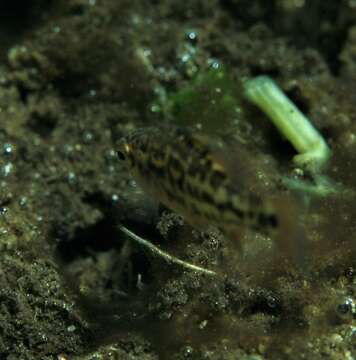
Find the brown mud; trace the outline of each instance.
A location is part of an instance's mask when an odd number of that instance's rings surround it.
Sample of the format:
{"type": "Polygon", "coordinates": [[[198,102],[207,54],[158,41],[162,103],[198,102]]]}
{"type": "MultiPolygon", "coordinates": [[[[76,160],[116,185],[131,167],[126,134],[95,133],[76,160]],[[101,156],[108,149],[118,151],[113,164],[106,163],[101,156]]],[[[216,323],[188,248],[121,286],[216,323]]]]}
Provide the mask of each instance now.
{"type": "Polygon", "coordinates": [[[14,360],[165,359],[251,360],[274,359],[354,359],[356,355],[356,208],[355,203],[356,165],[356,5],[354,1],[167,0],[163,1],[120,0],[16,1],[5,0],[0,3],[0,327],[0,359],[14,360]],[[295,151],[279,135],[265,116],[241,99],[239,85],[242,79],[262,74],[270,75],[312,121],[325,137],[334,153],[326,173],[332,180],[351,190],[349,196],[311,197],[299,213],[306,239],[304,264],[297,263],[277,252],[270,239],[255,233],[242,234],[246,248],[244,258],[228,240],[214,230],[202,233],[191,228],[179,217],[148,199],[122,168],[115,153],[115,144],[130,128],[171,122],[194,126],[200,124],[205,130],[244,144],[250,158],[246,160],[265,185],[265,193],[283,191],[279,178],[294,174],[291,159],[295,151]],[[130,241],[117,227],[120,223],[181,259],[219,272],[215,278],[186,271],[166,263],[130,241]]]}

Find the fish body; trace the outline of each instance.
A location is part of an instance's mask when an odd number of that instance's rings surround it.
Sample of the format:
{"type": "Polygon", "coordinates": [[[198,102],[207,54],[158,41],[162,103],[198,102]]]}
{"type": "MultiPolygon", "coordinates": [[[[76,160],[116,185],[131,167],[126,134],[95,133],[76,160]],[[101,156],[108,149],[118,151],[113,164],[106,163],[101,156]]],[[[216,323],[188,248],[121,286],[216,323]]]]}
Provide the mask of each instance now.
{"type": "MultiPolygon", "coordinates": [[[[218,142],[198,133],[185,128],[171,127],[154,128],[150,127],[137,130],[125,137],[120,142],[118,152],[120,158],[125,161],[134,177],[144,188],[148,192],[156,197],[158,201],[180,214],[192,225],[204,230],[207,226],[212,225],[216,226],[226,234],[232,237],[245,226],[263,233],[272,233],[279,229],[281,219],[274,203],[257,195],[249,190],[246,184],[249,180],[239,164],[235,164],[235,174],[231,174],[231,166],[223,159],[228,157],[223,146],[218,142]]],[[[237,157],[237,162],[243,162],[247,160],[242,157],[237,157]]]]}

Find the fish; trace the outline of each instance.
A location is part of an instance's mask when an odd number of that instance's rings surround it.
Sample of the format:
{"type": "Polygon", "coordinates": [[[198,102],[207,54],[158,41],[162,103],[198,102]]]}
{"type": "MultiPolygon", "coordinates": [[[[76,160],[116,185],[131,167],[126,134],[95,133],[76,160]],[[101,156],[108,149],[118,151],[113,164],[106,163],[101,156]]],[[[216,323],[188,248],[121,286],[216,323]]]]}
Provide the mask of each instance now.
{"type": "Polygon", "coordinates": [[[240,239],[241,229],[248,228],[267,235],[272,235],[284,233],[284,237],[293,230],[295,217],[291,207],[290,199],[271,198],[252,191],[249,185],[254,169],[248,167],[248,155],[245,149],[237,147],[232,150],[225,146],[221,140],[211,137],[189,128],[171,126],[146,127],[137,129],[120,139],[117,146],[117,153],[119,158],[128,168],[135,180],[150,194],[167,207],[179,214],[192,226],[204,231],[210,226],[215,226],[223,232],[228,238],[233,238],[237,246],[241,249],[240,239]]]}

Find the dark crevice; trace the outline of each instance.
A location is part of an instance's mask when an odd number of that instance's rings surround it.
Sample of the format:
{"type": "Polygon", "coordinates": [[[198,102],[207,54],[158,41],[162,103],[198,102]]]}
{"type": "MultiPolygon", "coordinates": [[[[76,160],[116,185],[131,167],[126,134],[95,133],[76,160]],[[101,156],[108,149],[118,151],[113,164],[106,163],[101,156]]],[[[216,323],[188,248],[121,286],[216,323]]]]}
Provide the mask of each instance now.
{"type": "Polygon", "coordinates": [[[18,42],[24,33],[37,27],[48,13],[47,13],[52,7],[55,1],[36,0],[38,1],[3,0],[5,1],[0,1],[0,56],[6,53],[7,49],[14,43],[18,42]]]}
{"type": "Polygon", "coordinates": [[[286,93],[287,97],[291,99],[292,101],[302,113],[306,114],[309,113],[310,107],[310,106],[308,101],[306,97],[305,99],[299,88],[293,88],[293,89],[286,91],[286,93]]]}
{"type": "Polygon", "coordinates": [[[66,263],[73,262],[76,258],[81,257],[89,256],[94,252],[103,252],[115,248],[119,249],[122,245],[122,236],[121,241],[118,235],[118,231],[116,226],[106,218],[89,227],[82,229],[78,229],[74,236],[70,241],[63,240],[58,244],[57,250],[61,260],[66,263]]]}
{"type": "Polygon", "coordinates": [[[277,316],[283,313],[281,306],[277,298],[272,297],[268,298],[269,297],[262,297],[257,299],[256,300],[256,301],[249,306],[244,312],[245,317],[246,316],[250,316],[255,314],[262,313],[268,315],[272,315],[277,316]]]}
{"type": "Polygon", "coordinates": [[[65,77],[60,77],[52,81],[53,87],[60,92],[61,95],[66,98],[71,98],[76,99],[80,97],[89,93],[89,90],[97,87],[97,85],[93,79],[89,79],[87,74],[72,73],[68,70],[65,74],[65,77]]]}
{"type": "Polygon", "coordinates": [[[34,132],[39,135],[43,138],[48,138],[52,133],[56,126],[56,122],[55,120],[48,117],[41,117],[33,116],[29,119],[28,123],[28,127],[34,132]]]}
{"type": "Polygon", "coordinates": [[[273,78],[277,78],[280,76],[280,72],[279,69],[275,68],[276,69],[271,69],[267,70],[262,68],[258,66],[253,66],[253,64],[250,68],[251,77],[256,77],[262,75],[264,75],[269,76],[273,78]]]}
{"type": "Polygon", "coordinates": [[[20,84],[17,87],[19,94],[21,102],[25,105],[27,105],[29,92],[25,87],[20,84]]]}
{"type": "Polygon", "coordinates": [[[239,1],[233,0],[221,0],[221,4],[223,8],[227,10],[227,12],[231,14],[235,14],[238,18],[240,23],[242,23],[244,28],[247,28],[254,25],[258,22],[262,22],[271,23],[273,20],[276,7],[275,1],[257,1],[243,0],[239,1]]]}
{"type": "Polygon", "coordinates": [[[288,141],[282,136],[281,135],[276,128],[271,127],[268,134],[268,138],[271,139],[270,143],[271,151],[273,155],[280,163],[289,164],[292,158],[296,155],[297,155],[297,152],[289,141],[288,141]]]}
{"type": "MultiPolygon", "coordinates": [[[[125,243],[129,242],[130,248],[129,257],[125,259],[124,270],[122,275],[123,287],[129,289],[136,286],[136,284],[128,284],[132,279],[137,280],[138,276],[142,277],[142,281],[146,284],[152,283],[153,279],[151,264],[151,260],[147,253],[146,249],[125,235],[118,227],[121,223],[134,233],[148,240],[153,240],[159,239],[159,235],[153,224],[146,224],[129,220],[124,214],[124,210],[114,206],[100,193],[93,193],[83,201],[99,208],[104,215],[104,217],[96,223],[83,229],[80,227],[70,239],[65,239],[65,234],[61,236],[62,240],[57,247],[57,255],[60,263],[69,264],[81,258],[91,257],[95,257],[95,254],[115,250],[117,261],[123,261],[120,257],[121,251],[125,243]]],[[[118,263],[115,268],[120,266],[118,263]]]]}

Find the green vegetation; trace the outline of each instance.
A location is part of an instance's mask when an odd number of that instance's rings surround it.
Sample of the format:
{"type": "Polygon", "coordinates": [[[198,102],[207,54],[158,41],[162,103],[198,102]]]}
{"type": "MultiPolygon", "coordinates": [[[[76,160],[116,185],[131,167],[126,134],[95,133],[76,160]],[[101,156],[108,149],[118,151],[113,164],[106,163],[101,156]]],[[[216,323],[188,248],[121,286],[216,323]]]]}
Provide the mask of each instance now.
{"type": "Polygon", "coordinates": [[[216,134],[221,132],[221,130],[231,127],[237,119],[240,113],[239,92],[239,86],[230,77],[227,72],[223,67],[219,66],[217,69],[211,68],[206,72],[198,74],[191,82],[170,97],[170,111],[178,125],[189,126],[200,124],[204,132],[216,134]]]}
{"type": "Polygon", "coordinates": [[[325,166],[331,154],[331,151],[323,138],[310,121],[295,105],[276,84],[272,79],[267,76],[260,76],[249,80],[244,83],[244,87],[245,97],[257,106],[268,115],[270,119],[279,130],[283,136],[287,138],[299,153],[293,158],[294,163],[315,173],[325,166]]]}

